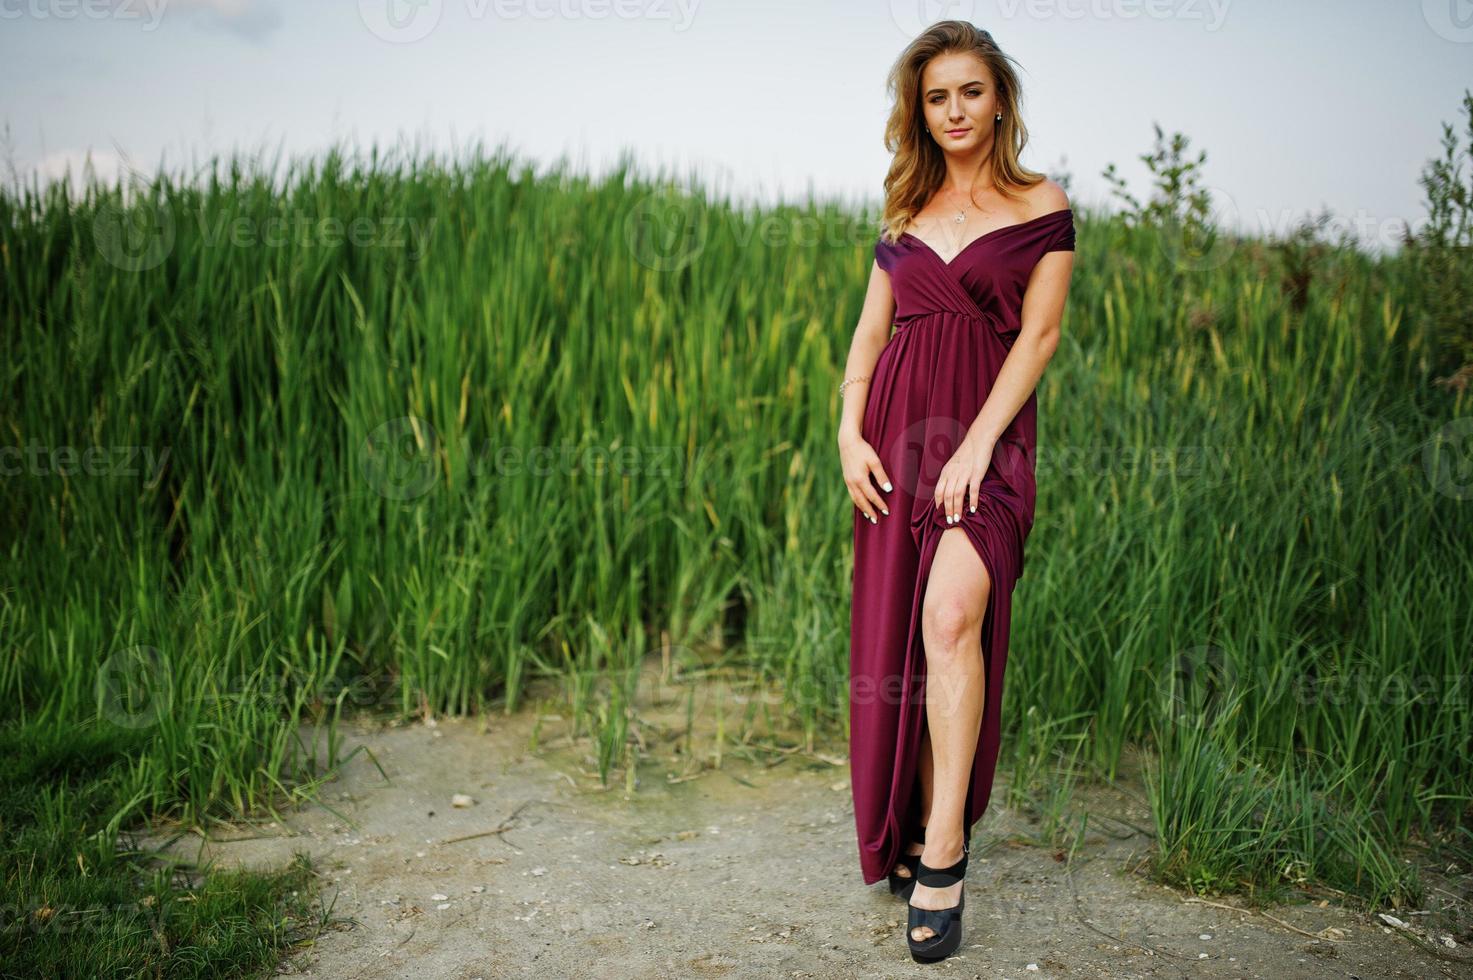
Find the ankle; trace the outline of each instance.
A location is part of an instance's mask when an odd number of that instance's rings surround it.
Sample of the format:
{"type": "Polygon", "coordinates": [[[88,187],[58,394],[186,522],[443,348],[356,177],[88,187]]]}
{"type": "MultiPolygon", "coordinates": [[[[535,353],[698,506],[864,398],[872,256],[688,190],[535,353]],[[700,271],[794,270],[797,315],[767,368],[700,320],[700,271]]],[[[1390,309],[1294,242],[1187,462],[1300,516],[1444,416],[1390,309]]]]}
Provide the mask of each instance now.
{"type": "Polygon", "coordinates": [[[928,832],[922,855],[923,861],[932,868],[948,867],[960,860],[965,850],[966,840],[960,829],[950,833],[941,832],[933,834],[928,832]]]}

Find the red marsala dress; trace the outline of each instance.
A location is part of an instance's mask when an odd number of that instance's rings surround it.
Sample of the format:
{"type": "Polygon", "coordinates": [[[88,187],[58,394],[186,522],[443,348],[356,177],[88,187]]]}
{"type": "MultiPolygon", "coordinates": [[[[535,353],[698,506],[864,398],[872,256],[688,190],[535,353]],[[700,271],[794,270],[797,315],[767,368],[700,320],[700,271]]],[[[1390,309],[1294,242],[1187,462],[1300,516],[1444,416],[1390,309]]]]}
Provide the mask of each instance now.
{"type": "Polygon", "coordinates": [[[883,495],[891,512],[874,525],[855,507],[850,664],[850,763],[861,870],[866,885],[887,877],[919,823],[921,805],[918,758],[925,717],[926,662],[920,620],[927,577],[942,531],[961,528],[977,550],[992,582],[980,635],[987,689],[967,796],[965,835],[988,806],[999,748],[1002,689],[1008,649],[1012,589],[1023,572],[1024,544],[1034,522],[1037,394],[1032,393],[997,442],[975,513],[965,506],[960,524],[950,524],[932,499],[940,472],[977,416],[1020,329],[1023,294],[1034,266],[1046,251],[1074,249],[1073,212],[1068,208],[995,229],[968,243],[949,264],[911,233],[875,246],[876,262],[889,274],[896,305],[896,327],[873,369],[861,436],[876,450],[894,489],[883,495]]]}

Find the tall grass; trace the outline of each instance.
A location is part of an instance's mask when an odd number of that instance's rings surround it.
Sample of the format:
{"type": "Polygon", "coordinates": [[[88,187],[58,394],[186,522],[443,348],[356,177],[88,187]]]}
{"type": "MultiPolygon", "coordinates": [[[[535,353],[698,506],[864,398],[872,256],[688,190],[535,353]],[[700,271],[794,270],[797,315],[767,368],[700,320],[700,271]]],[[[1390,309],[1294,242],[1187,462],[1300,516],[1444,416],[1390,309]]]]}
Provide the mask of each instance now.
{"type": "MultiPolygon", "coordinates": [[[[151,734],[135,751],[144,794],[136,811],[194,821],[262,806],[341,760],[296,741],[297,725],[366,701],[404,714],[514,710],[531,675],[560,674],[605,772],[630,760],[638,665],[658,648],[680,669],[728,663],[784,685],[789,720],[811,738],[845,733],[852,513],[833,459],[834,387],[863,294],[875,232],[867,217],[835,204],[755,210],[680,192],[626,164],[599,181],[557,167],[545,173],[481,147],[459,159],[336,152],[280,169],[238,160],[135,192],[95,184],[73,201],[64,186],[0,194],[5,442],[23,453],[5,484],[0,715],[10,726],[126,728],[151,734]],[[275,219],[301,219],[282,241],[262,241],[275,219]],[[353,242],[309,222],[361,228],[353,242]]],[[[1226,240],[1208,261],[1186,260],[1165,231],[1077,208],[1078,259],[1060,348],[1040,387],[1040,495],[1026,576],[1018,586],[1005,725],[1026,717],[1016,756],[1033,773],[1058,739],[1108,777],[1132,742],[1160,753],[1152,783],[1163,871],[1199,886],[1322,878],[1377,900],[1415,889],[1392,856],[1399,842],[1453,822],[1469,803],[1466,637],[1473,634],[1467,491],[1453,469],[1469,395],[1428,385],[1426,330],[1408,318],[1416,283],[1401,261],[1330,248],[1309,275],[1274,241],[1226,240]]]]}

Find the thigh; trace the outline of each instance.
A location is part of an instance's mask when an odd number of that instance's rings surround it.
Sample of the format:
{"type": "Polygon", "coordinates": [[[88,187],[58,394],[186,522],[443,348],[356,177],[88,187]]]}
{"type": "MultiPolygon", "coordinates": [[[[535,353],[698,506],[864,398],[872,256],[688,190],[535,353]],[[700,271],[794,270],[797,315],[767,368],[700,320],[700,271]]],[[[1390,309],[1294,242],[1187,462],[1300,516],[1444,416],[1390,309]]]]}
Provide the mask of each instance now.
{"type": "Polygon", "coordinates": [[[990,577],[977,549],[962,527],[951,527],[942,532],[928,575],[923,603],[923,620],[936,632],[955,636],[969,633],[981,625],[992,585],[990,577]]]}
{"type": "Polygon", "coordinates": [[[922,630],[928,677],[926,687],[927,715],[936,707],[948,714],[970,697],[980,698],[985,690],[985,654],[979,657],[978,652],[991,584],[985,564],[963,528],[953,527],[942,532],[930,569],[923,601],[922,630]]]}

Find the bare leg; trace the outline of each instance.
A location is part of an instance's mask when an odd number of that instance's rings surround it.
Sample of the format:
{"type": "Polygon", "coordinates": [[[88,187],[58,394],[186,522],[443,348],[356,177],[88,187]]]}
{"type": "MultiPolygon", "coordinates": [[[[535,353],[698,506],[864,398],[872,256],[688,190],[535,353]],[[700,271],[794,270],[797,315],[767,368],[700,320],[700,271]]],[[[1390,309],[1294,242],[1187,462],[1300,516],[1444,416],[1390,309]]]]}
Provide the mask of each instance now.
{"type": "Polygon", "coordinates": [[[929,727],[925,725],[922,732],[919,765],[921,788],[921,825],[928,826],[934,792],[934,769],[929,727]]]}
{"type": "MultiPolygon", "coordinates": [[[[941,533],[923,600],[922,626],[927,663],[926,728],[930,738],[931,796],[922,862],[931,867],[942,868],[956,863],[963,855],[966,797],[980,730],[985,688],[981,643],[981,627],[991,586],[984,564],[963,529],[953,527],[941,533]]],[[[916,908],[943,909],[957,905],[963,883],[937,889],[917,882],[910,900],[916,908]]],[[[920,926],[911,935],[919,942],[935,935],[929,927],[920,926]]]]}

